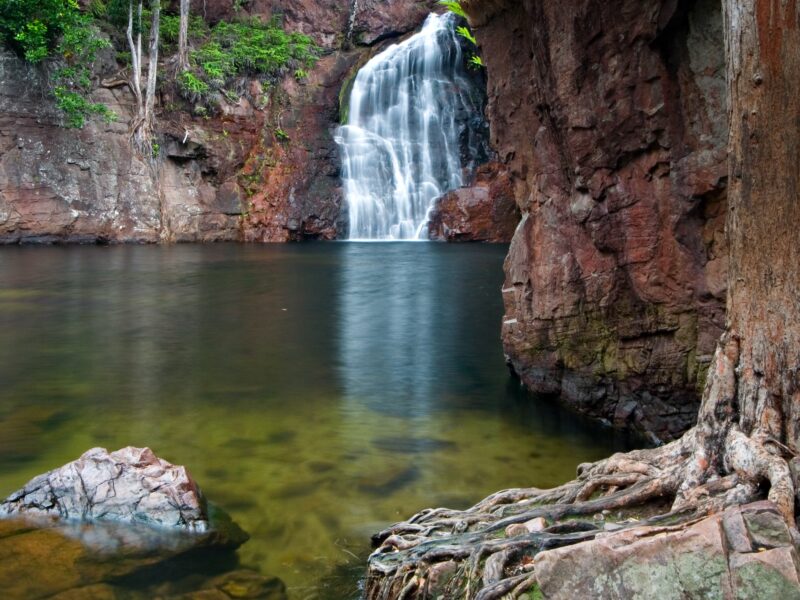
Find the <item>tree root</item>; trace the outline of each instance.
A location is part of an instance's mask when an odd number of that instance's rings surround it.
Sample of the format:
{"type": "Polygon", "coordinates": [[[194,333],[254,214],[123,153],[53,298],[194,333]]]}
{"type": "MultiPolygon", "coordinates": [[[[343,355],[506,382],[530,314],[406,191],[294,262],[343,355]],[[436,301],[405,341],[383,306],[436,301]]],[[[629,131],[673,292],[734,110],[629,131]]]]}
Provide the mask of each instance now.
{"type": "Polygon", "coordinates": [[[718,449],[723,461],[716,470],[698,460],[705,452],[697,430],[689,431],[683,438],[662,447],[617,454],[599,462],[579,465],[577,479],[550,490],[523,488],[498,491],[467,510],[427,509],[373,536],[376,549],[369,561],[370,571],[367,582],[367,599],[412,598],[464,598],[485,600],[518,596],[531,588],[535,581],[532,556],[541,551],[593,539],[603,531],[646,525],[683,527],[709,514],[763,497],[765,482],[770,484],[768,496],[794,528],[794,484],[786,460],[756,438],[746,436],[733,425],[718,449]],[[446,583],[431,576],[436,565],[456,565],[446,583]],[[542,517],[548,525],[537,531],[533,520],[542,517]],[[690,488],[684,484],[690,476],[695,484],[690,488]]]}

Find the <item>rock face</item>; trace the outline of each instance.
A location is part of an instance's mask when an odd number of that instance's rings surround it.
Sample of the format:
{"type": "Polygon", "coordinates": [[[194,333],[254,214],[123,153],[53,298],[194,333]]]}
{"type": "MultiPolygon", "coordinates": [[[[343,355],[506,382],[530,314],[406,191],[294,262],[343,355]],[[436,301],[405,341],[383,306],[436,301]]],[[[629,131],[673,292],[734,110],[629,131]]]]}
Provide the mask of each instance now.
{"type": "Polygon", "coordinates": [[[765,501],[726,510],[723,514],[709,517],[685,529],[665,527],[638,527],[598,537],[594,540],[539,553],[535,558],[534,567],[541,594],[549,600],[598,597],[623,600],[634,598],[693,599],[717,598],[726,600],[762,597],[792,599],[800,599],[800,562],[788,529],[774,505],[765,501]]]}
{"type": "Polygon", "coordinates": [[[385,38],[400,35],[416,28],[437,5],[437,0],[351,0],[352,5],[351,12],[352,17],[348,27],[348,36],[355,43],[367,45],[371,45],[385,38]]]}
{"type": "Polygon", "coordinates": [[[470,0],[464,3],[476,28],[488,74],[489,114],[493,147],[509,171],[522,218],[505,264],[503,343],[510,364],[532,391],[557,396],[576,410],[611,423],[649,432],[661,441],[674,438],[691,424],[697,413],[699,394],[724,317],[725,257],[723,234],[726,187],[726,119],[722,22],[719,3],[712,0],[678,2],[627,0],[611,3],[594,0],[570,0],[561,3],[470,0]]]}
{"type": "Polygon", "coordinates": [[[127,447],[111,453],[102,448],[93,448],[74,461],[54,470],[36,477],[0,504],[0,517],[22,516],[45,517],[79,521],[107,520],[178,528],[195,532],[205,532],[210,528],[206,504],[198,487],[182,466],[175,466],[159,458],[148,448],[127,447]]]}
{"type": "MultiPolygon", "coordinates": [[[[339,161],[332,135],[338,120],[339,89],[354,67],[379,48],[367,45],[414,30],[436,2],[432,0],[397,0],[378,3],[362,0],[352,3],[335,0],[257,0],[235,7],[235,3],[212,0],[197,8],[210,23],[243,15],[264,18],[280,15],[287,30],[307,33],[321,46],[323,56],[300,82],[291,73],[266,92],[257,81],[250,81],[237,103],[225,104],[219,114],[208,117],[191,115],[168,88],[162,92],[157,109],[156,135],[160,150],[155,160],[132,153],[127,131],[134,101],[126,86],[98,87],[93,100],[107,104],[120,118],[113,124],[91,123],[81,131],[62,129],[41,72],[5,51],[0,54],[0,243],[227,241],[281,242],[309,238],[334,239],[342,227],[339,161]],[[357,28],[359,45],[352,47],[346,33],[357,28]]],[[[117,66],[110,54],[97,67],[97,79],[113,80],[117,66]]]]}
{"type": "Polygon", "coordinates": [[[428,228],[430,238],[449,242],[470,241],[506,243],[510,242],[519,220],[519,213],[508,173],[504,167],[497,163],[488,163],[477,168],[475,180],[471,186],[453,190],[437,200],[431,213],[428,228]]]}

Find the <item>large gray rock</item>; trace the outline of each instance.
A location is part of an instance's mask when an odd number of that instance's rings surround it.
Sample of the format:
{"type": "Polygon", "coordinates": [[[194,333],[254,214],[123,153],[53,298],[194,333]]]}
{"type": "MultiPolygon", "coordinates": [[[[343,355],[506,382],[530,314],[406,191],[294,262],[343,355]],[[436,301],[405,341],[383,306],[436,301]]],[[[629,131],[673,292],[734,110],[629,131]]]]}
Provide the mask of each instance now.
{"type": "Polygon", "coordinates": [[[93,448],[74,461],[54,470],[34,478],[0,504],[0,518],[18,515],[53,517],[64,520],[108,520],[179,528],[194,532],[205,532],[210,528],[206,503],[198,487],[183,466],[177,466],[159,458],[148,448],[127,447],[111,453],[102,448],[93,448]]]}

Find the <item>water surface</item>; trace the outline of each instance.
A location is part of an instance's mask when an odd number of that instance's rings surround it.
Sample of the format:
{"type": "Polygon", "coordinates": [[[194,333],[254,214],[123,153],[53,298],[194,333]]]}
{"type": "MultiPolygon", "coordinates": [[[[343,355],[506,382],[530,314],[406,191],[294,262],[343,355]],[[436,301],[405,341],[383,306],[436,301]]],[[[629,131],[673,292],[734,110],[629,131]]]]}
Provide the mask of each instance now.
{"type": "Polygon", "coordinates": [[[624,442],[541,399],[529,397],[507,373],[499,340],[503,247],[478,245],[321,243],[276,246],[70,247],[0,249],[0,496],[5,496],[35,475],[74,459],[90,447],[151,446],[160,457],[188,466],[209,498],[224,507],[252,537],[238,552],[241,564],[284,579],[295,599],[356,597],[371,533],[428,505],[466,507],[497,489],[519,486],[553,486],[573,476],[577,463],[600,458],[624,446],[624,442]]]}

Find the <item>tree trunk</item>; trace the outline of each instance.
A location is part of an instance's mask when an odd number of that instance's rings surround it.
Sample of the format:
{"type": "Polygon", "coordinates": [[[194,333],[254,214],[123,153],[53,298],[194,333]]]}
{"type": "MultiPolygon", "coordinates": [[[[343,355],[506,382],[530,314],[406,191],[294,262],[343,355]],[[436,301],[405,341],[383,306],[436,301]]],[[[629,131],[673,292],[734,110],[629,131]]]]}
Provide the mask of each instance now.
{"type": "Polygon", "coordinates": [[[190,0],[180,0],[180,15],[179,38],[178,49],[179,67],[181,70],[185,70],[189,68],[188,57],[188,51],[187,47],[188,41],[188,26],[190,10],[190,0]]]}
{"type": "Polygon", "coordinates": [[[691,489],[716,474],[732,472],[752,482],[770,485],[769,498],[775,502],[789,523],[794,524],[794,485],[786,462],[799,451],[800,387],[800,260],[797,238],[800,216],[798,180],[800,165],[800,45],[798,1],[776,2],[769,0],[724,0],[730,126],[728,218],[727,224],[730,258],[726,332],[714,359],[698,420],[694,458],[676,504],[691,496],[691,489]]]}
{"type": "Polygon", "coordinates": [[[149,44],[147,81],[144,96],[141,90],[142,53],[141,36],[141,30],[142,0],[140,0],[138,6],[138,14],[139,32],[134,46],[132,35],[132,6],[129,5],[128,41],[132,49],[133,83],[134,96],[137,100],[137,114],[131,122],[130,132],[135,144],[140,151],[146,154],[152,151],[151,141],[153,128],[155,99],[158,67],[158,53],[160,18],[160,0],[151,0],[150,4],[152,15],[149,44]]]}
{"type": "Polygon", "coordinates": [[[132,70],[131,77],[131,85],[137,105],[137,116],[143,116],[143,101],[141,91],[141,25],[142,5],[141,0],[138,4],[138,8],[137,13],[138,17],[137,26],[138,30],[136,42],[134,42],[133,32],[134,24],[133,0],[129,0],[129,7],[127,32],[127,39],[131,53],[132,70]]]}
{"type": "Polygon", "coordinates": [[[148,127],[151,127],[153,119],[157,77],[160,24],[160,0],[151,0],[151,7],[152,17],[150,33],[148,74],[145,101],[145,120],[148,127]]]}

